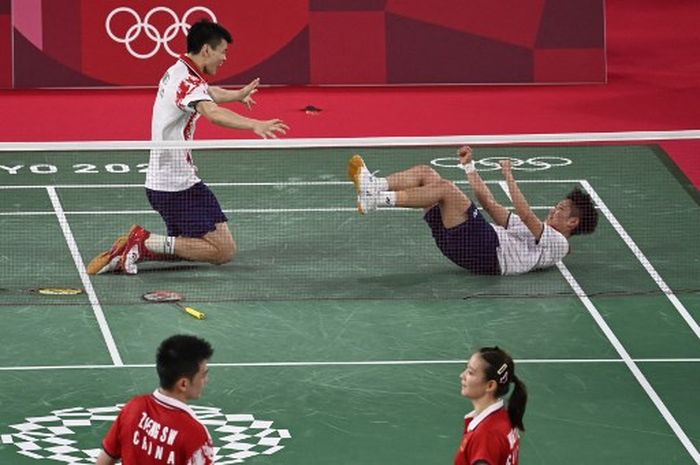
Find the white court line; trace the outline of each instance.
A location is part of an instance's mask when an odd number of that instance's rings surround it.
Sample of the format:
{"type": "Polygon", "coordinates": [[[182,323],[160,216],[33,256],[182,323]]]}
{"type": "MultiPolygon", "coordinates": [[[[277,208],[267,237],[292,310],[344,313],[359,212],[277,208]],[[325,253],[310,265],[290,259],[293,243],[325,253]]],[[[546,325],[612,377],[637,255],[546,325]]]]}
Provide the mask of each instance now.
{"type": "MultiPolygon", "coordinates": [[[[352,185],[352,181],[273,181],[269,182],[205,182],[208,187],[265,187],[308,186],[352,185]]],[[[133,184],[66,184],[44,185],[0,185],[0,190],[33,189],[45,189],[49,187],[60,189],[75,189],[144,188],[143,182],[133,184]]],[[[543,179],[538,180],[519,180],[518,183],[544,183],[542,184],[557,183],[575,184],[583,182],[582,180],[576,179],[543,179]]],[[[500,182],[496,180],[485,180],[485,184],[496,184],[500,182]]],[[[468,184],[467,180],[452,181],[456,184],[468,184]]]]}
{"type": "Polygon", "coordinates": [[[582,180],[581,184],[590,195],[594,201],[622,239],[642,265],[654,281],[667,297],[678,312],[694,333],[696,337],[700,339],[700,327],[663,279],[619,222],[588,181],[582,180]]]}
{"type": "MultiPolygon", "coordinates": [[[[305,362],[230,362],[210,363],[209,367],[303,367],[326,366],[395,366],[418,365],[464,365],[467,360],[385,360],[381,361],[362,361],[328,362],[313,361],[305,362]]],[[[75,370],[80,370],[124,368],[155,368],[155,364],[124,364],[122,365],[57,365],[53,366],[47,365],[30,366],[0,367],[0,372],[5,371],[75,370]]],[[[516,364],[595,364],[624,363],[623,359],[580,359],[515,359],[516,364]]],[[[700,363],[700,358],[647,358],[632,360],[637,363],[700,363]]]]}
{"type": "Polygon", "coordinates": [[[466,144],[479,145],[510,144],[598,142],[679,140],[700,138],[700,130],[603,132],[544,134],[480,135],[463,135],[408,137],[374,137],[338,138],[259,139],[203,140],[182,142],[162,141],[158,142],[146,141],[111,141],[87,142],[83,141],[63,142],[0,142],[0,151],[91,150],[108,150],[117,149],[126,150],[173,149],[189,148],[194,149],[230,149],[315,148],[410,146],[457,146],[466,144]]]}
{"type": "MultiPolygon", "coordinates": [[[[225,213],[279,213],[332,212],[357,212],[357,207],[322,207],[320,208],[293,208],[285,209],[281,208],[275,209],[221,209],[225,213]]],[[[153,214],[158,213],[153,210],[122,210],[116,211],[106,210],[104,211],[65,211],[65,215],[132,215],[153,214]]],[[[40,216],[55,215],[54,211],[39,211],[35,212],[1,212],[0,216],[40,216]]],[[[418,210],[414,208],[402,207],[381,207],[377,209],[392,212],[412,212],[418,210]]],[[[554,207],[548,206],[532,206],[532,210],[549,210],[554,207]]],[[[505,207],[509,210],[513,207],[505,207]]]]}
{"type": "Polygon", "coordinates": [[[54,209],[65,239],[70,251],[84,288],[89,299],[99,327],[113,362],[117,366],[124,365],[105,317],[101,306],[88,275],[76,242],[57,194],[55,188],[47,187],[47,191],[54,209]]]}
{"type": "Polygon", "coordinates": [[[659,396],[613,332],[592,302],[588,297],[570,272],[561,261],[557,266],[562,274],[605,335],[623,360],[625,364],[651,400],[693,459],[700,464],[700,454],[672,414],[665,405],[659,396]]]}
{"type": "MultiPolygon", "coordinates": [[[[700,464],[700,454],[649,382],[643,374],[612,330],[566,266],[560,261],[556,266],[579,299],[620,356],[623,361],[638,382],[691,456],[696,462],[700,464]]],[[[499,185],[510,199],[512,199],[507,183],[499,181],[499,185]]],[[[597,204],[599,198],[593,197],[593,190],[588,190],[590,184],[584,186],[597,204]]],[[[601,208],[605,205],[599,204],[601,208]]]]}
{"type": "Polygon", "coordinates": [[[51,215],[51,216],[55,215],[55,211],[46,211],[26,212],[19,211],[21,212],[0,212],[0,216],[47,216],[51,215]]]}

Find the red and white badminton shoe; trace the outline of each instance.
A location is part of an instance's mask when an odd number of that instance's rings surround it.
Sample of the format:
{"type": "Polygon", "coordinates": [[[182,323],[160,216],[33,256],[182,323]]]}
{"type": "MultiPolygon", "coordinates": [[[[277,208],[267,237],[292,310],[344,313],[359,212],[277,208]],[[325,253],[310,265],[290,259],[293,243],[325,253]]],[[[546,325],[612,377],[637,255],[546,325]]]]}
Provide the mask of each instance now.
{"type": "Polygon", "coordinates": [[[128,238],[122,252],[119,265],[121,270],[127,274],[137,274],[138,270],[137,263],[146,260],[151,260],[156,259],[156,254],[147,249],[145,242],[151,235],[149,231],[138,225],[134,225],[130,231],[128,238]]]}
{"type": "Polygon", "coordinates": [[[92,275],[101,274],[114,271],[119,271],[120,267],[121,257],[124,252],[130,235],[136,226],[134,224],[126,234],[117,238],[110,249],[93,258],[87,266],[87,274],[92,275]]]}

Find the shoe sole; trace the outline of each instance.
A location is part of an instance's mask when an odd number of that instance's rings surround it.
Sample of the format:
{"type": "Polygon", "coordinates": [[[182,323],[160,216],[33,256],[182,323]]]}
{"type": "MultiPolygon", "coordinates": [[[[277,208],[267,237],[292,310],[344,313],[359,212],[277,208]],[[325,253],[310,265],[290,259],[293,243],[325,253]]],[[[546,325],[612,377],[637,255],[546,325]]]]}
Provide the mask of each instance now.
{"type": "Polygon", "coordinates": [[[137,225],[133,225],[127,234],[117,238],[110,249],[98,255],[97,257],[93,258],[86,268],[88,275],[96,275],[106,266],[111,262],[111,251],[116,247],[120,248],[125,246],[131,233],[137,225]]]}
{"type": "MultiPolygon", "coordinates": [[[[357,155],[353,155],[349,162],[348,167],[348,176],[353,182],[355,186],[356,192],[359,196],[361,192],[360,180],[362,168],[366,167],[362,158],[359,154],[355,154],[357,155]]],[[[365,210],[360,202],[358,196],[357,208],[360,214],[365,214],[365,210]]]]}
{"type": "Polygon", "coordinates": [[[358,195],[361,191],[360,180],[361,170],[365,165],[363,160],[361,156],[356,154],[350,160],[348,166],[348,173],[349,177],[353,182],[357,191],[358,195]]]}

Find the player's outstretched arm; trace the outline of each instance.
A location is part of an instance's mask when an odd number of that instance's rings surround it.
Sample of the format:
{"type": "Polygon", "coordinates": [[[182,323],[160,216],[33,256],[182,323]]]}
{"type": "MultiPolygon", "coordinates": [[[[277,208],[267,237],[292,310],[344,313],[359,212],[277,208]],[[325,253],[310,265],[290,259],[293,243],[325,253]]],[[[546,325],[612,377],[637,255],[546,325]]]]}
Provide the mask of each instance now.
{"type": "Polygon", "coordinates": [[[258,86],[260,82],[260,78],[256,78],[244,87],[238,90],[228,90],[218,86],[209,86],[208,89],[209,94],[216,103],[240,102],[247,106],[249,110],[256,103],[252,96],[258,92],[258,86]]]}
{"type": "Polygon", "coordinates": [[[520,190],[516,182],[512,173],[512,165],[509,159],[501,162],[502,172],[507,184],[513,204],[516,213],[538,241],[542,234],[544,229],[544,223],[534,214],[525,197],[520,190]]]}
{"type": "Polygon", "coordinates": [[[509,214],[508,210],[497,202],[486,184],[482,179],[474,167],[472,155],[472,149],[468,146],[463,146],[458,151],[460,162],[463,166],[470,184],[480,205],[484,208],[494,221],[498,225],[506,227],[507,225],[509,214]]]}
{"type": "Polygon", "coordinates": [[[238,129],[252,130],[259,136],[263,138],[277,138],[277,134],[285,134],[289,128],[282,120],[274,119],[263,121],[245,117],[218,105],[210,101],[199,101],[196,106],[197,111],[211,122],[220,126],[229,128],[238,129]]]}

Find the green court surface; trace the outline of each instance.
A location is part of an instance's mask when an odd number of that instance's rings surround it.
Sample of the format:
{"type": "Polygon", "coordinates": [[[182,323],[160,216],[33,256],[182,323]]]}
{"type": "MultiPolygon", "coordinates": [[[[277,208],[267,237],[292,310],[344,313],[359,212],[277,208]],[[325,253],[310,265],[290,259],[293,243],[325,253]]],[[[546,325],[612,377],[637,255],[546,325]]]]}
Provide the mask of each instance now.
{"type": "Polygon", "coordinates": [[[496,163],[499,157],[512,157],[522,190],[541,217],[575,185],[585,189],[595,198],[601,219],[595,235],[572,239],[572,252],[559,267],[515,277],[476,277],[452,265],[435,247],[420,212],[392,208],[363,216],[356,213],[354,188],[346,179],[346,163],[351,154],[361,152],[370,169],[386,174],[418,164],[429,164],[470,193],[450,148],[430,147],[199,150],[194,155],[201,177],[211,186],[226,212],[239,248],[235,261],[221,267],[191,263],[143,263],[137,276],[85,276],[83,265],[136,222],[158,233],[165,232],[159,216],[150,210],[143,188],[146,151],[0,152],[0,222],[3,232],[0,253],[0,336],[5,348],[0,354],[0,464],[90,463],[118,407],[132,396],[155,389],[154,350],[161,340],[175,333],[193,333],[208,339],[215,349],[208,389],[194,405],[213,435],[221,463],[278,464],[451,464],[470,403],[459,395],[459,374],[468,355],[478,347],[497,344],[510,351],[530,392],[520,464],[700,464],[700,328],[700,255],[698,194],[656,145],[477,147],[478,168],[500,202],[510,206],[496,163]],[[194,320],[169,304],[145,304],[139,296],[156,288],[184,292],[188,302],[207,313],[206,321],[194,320]],[[43,296],[27,291],[40,286],[82,288],[87,292],[74,296],[43,296]]]}

